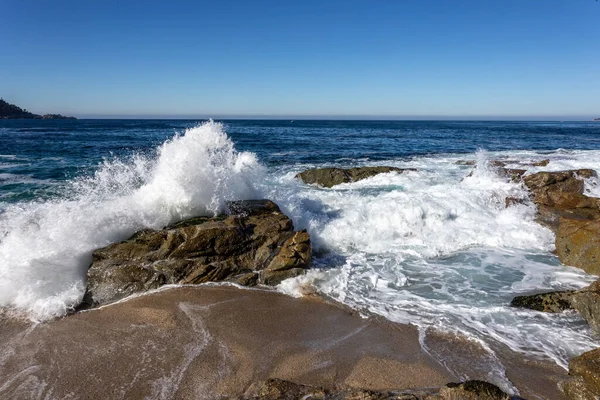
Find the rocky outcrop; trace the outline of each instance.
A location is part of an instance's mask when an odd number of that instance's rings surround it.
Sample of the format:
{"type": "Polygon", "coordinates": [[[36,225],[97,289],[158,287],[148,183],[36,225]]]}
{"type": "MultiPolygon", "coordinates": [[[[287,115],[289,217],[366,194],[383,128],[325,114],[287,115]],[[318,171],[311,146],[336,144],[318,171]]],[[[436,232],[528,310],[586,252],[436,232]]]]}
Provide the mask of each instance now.
{"type": "Polygon", "coordinates": [[[58,114],[50,114],[40,115],[34,114],[13,104],[11,104],[0,98],[0,119],[77,119],[73,117],[68,117],[58,114]]]}
{"type": "Polygon", "coordinates": [[[584,188],[584,178],[597,177],[595,171],[587,169],[552,172],[540,172],[522,177],[524,185],[529,189],[533,202],[538,206],[538,222],[556,232],[558,228],[561,217],[567,218],[588,220],[600,218],[600,199],[590,197],[583,194],[584,188]]]}
{"type": "Polygon", "coordinates": [[[569,363],[569,373],[573,378],[562,383],[561,386],[565,394],[569,399],[578,400],[595,400],[600,398],[600,348],[585,353],[572,359],[569,363]]]}
{"type": "Polygon", "coordinates": [[[404,169],[386,166],[374,166],[372,167],[359,167],[347,169],[337,168],[329,168],[311,169],[303,172],[296,175],[296,178],[301,180],[305,183],[310,184],[314,184],[322,187],[329,188],[344,183],[349,183],[359,181],[379,174],[392,172],[401,173],[408,171],[416,171],[416,169],[410,168],[404,169]]]}
{"type": "Polygon", "coordinates": [[[600,275],[600,219],[591,220],[586,220],[562,217],[559,222],[555,243],[557,254],[562,263],[572,266],[580,268],[591,274],[600,275]]]}
{"type": "Polygon", "coordinates": [[[346,389],[330,390],[320,387],[313,387],[279,379],[271,379],[252,385],[240,399],[249,400],[290,400],[303,399],[336,400],[455,400],[504,400],[519,399],[519,397],[511,397],[496,386],[487,382],[475,380],[458,383],[450,383],[438,390],[403,390],[384,392],[360,389],[346,389]]]}
{"type": "Polygon", "coordinates": [[[600,335],[600,281],[597,281],[587,287],[574,293],[571,299],[571,304],[573,308],[577,310],[588,323],[592,329],[596,334],[600,335]]]}
{"type": "Polygon", "coordinates": [[[458,383],[450,383],[440,389],[440,395],[442,399],[447,400],[504,400],[519,399],[516,397],[512,397],[493,384],[483,381],[475,380],[458,383]]]}
{"type": "Polygon", "coordinates": [[[575,292],[576,291],[556,291],[553,292],[529,295],[517,296],[511,301],[510,306],[530,309],[542,312],[559,313],[566,310],[572,309],[571,300],[575,292]]]}
{"type": "Polygon", "coordinates": [[[136,233],[128,240],[96,250],[93,254],[93,261],[88,271],[87,288],[82,307],[92,307],[115,301],[135,293],[157,288],[166,284],[197,284],[216,281],[230,281],[249,286],[259,283],[270,285],[278,284],[281,280],[301,274],[311,266],[311,247],[309,234],[305,231],[295,231],[291,220],[281,212],[276,204],[268,200],[236,202],[230,204],[231,215],[224,215],[212,218],[201,217],[189,219],[160,230],[143,230],[136,233]]]}
{"type": "Polygon", "coordinates": [[[596,334],[600,334],[600,281],[596,281],[589,286],[579,290],[563,291],[559,291],[529,295],[518,296],[513,299],[510,304],[513,307],[520,307],[542,312],[559,313],[563,311],[572,309],[577,310],[580,314],[587,322],[596,334]]]}

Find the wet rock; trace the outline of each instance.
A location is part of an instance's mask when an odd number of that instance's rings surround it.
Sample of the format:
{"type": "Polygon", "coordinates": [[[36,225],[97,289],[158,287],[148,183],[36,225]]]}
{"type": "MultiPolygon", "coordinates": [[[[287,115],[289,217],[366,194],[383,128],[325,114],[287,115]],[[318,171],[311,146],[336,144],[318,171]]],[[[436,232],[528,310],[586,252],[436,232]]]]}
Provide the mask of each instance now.
{"type": "Polygon", "coordinates": [[[347,169],[337,168],[329,168],[313,169],[305,171],[296,175],[297,178],[308,184],[315,184],[323,187],[330,188],[338,184],[355,182],[361,180],[383,173],[387,173],[391,172],[402,173],[408,171],[416,171],[416,169],[410,168],[403,169],[394,167],[384,166],[375,166],[373,167],[360,167],[347,169]]]}
{"type": "Polygon", "coordinates": [[[555,243],[557,254],[561,262],[568,265],[580,268],[591,274],[600,275],[600,220],[586,220],[560,217],[555,243]]]}
{"type": "Polygon", "coordinates": [[[516,399],[516,397],[512,397],[493,384],[484,381],[474,380],[461,383],[450,383],[440,389],[440,395],[442,399],[447,400],[507,400],[516,399]]]}
{"type": "Polygon", "coordinates": [[[251,385],[246,392],[240,399],[249,400],[295,400],[299,399],[326,400],[431,400],[441,398],[430,390],[416,390],[392,392],[383,392],[360,389],[342,389],[330,390],[319,387],[314,387],[300,384],[280,379],[269,379],[269,380],[251,385]]]}
{"type": "Polygon", "coordinates": [[[542,312],[559,313],[566,310],[572,309],[571,300],[576,291],[557,291],[553,292],[529,295],[517,296],[511,301],[510,306],[530,309],[542,312]]]}
{"type": "Polygon", "coordinates": [[[584,186],[583,178],[597,177],[595,170],[587,169],[552,172],[540,172],[526,176],[522,179],[525,185],[533,195],[535,203],[551,206],[557,206],[557,198],[552,194],[559,193],[568,193],[583,194],[584,186]]]}
{"type": "Polygon", "coordinates": [[[160,230],[147,229],[136,233],[128,240],[96,250],[93,254],[93,261],[88,271],[88,280],[82,308],[91,307],[115,301],[135,293],[157,288],[166,284],[197,284],[216,281],[230,281],[245,285],[265,284],[272,285],[278,284],[281,280],[301,274],[311,266],[311,247],[309,234],[305,231],[295,231],[291,220],[281,212],[276,204],[268,200],[238,202],[230,204],[231,215],[223,215],[213,218],[201,217],[189,219],[160,230]]]}
{"type": "Polygon", "coordinates": [[[563,383],[563,389],[583,397],[570,397],[568,398],[595,399],[600,398],[600,348],[585,353],[572,359],[569,363],[569,375],[573,376],[575,380],[563,383]],[[594,397],[588,397],[591,393],[594,397]]]}
{"type": "Polygon", "coordinates": [[[528,171],[524,169],[518,169],[504,168],[500,171],[502,171],[504,175],[514,182],[517,182],[521,180],[523,175],[528,171]]]}
{"type": "Polygon", "coordinates": [[[589,286],[576,292],[572,297],[571,302],[572,307],[577,310],[588,323],[594,332],[598,335],[600,335],[600,281],[596,281],[589,286]]]}

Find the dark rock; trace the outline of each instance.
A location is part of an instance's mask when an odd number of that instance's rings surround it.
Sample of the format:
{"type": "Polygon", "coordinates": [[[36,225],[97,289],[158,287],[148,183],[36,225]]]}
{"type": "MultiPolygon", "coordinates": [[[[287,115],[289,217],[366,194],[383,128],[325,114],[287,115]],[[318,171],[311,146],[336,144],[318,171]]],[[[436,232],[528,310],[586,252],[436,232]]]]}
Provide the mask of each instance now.
{"type": "Polygon", "coordinates": [[[569,363],[569,375],[574,377],[575,382],[570,382],[566,384],[567,388],[565,388],[565,384],[563,384],[563,388],[575,392],[583,393],[588,395],[591,393],[595,397],[579,397],[583,399],[597,399],[600,395],[600,348],[592,350],[572,359],[569,363]]]}
{"type": "Polygon", "coordinates": [[[596,281],[589,286],[576,292],[572,297],[571,302],[572,307],[577,310],[588,323],[592,329],[596,334],[600,335],[600,281],[596,281]]]}
{"type": "Polygon", "coordinates": [[[296,175],[296,178],[301,179],[304,183],[311,184],[315,184],[324,187],[329,188],[339,184],[359,181],[379,174],[392,172],[401,173],[408,171],[416,171],[416,169],[411,168],[403,169],[394,167],[382,166],[376,166],[374,167],[360,167],[347,169],[337,168],[329,168],[313,169],[305,171],[296,175]]]}
{"type": "Polygon", "coordinates": [[[0,98],[0,119],[77,119],[73,117],[68,117],[58,114],[52,114],[40,115],[34,114],[13,104],[11,104],[0,98]]]}
{"type": "Polygon", "coordinates": [[[543,312],[559,313],[566,310],[572,309],[571,300],[576,291],[556,291],[553,292],[529,295],[517,296],[511,301],[510,306],[530,309],[543,312]]]}
{"type": "Polygon", "coordinates": [[[300,399],[325,400],[431,400],[440,398],[431,390],[416,390],[382,392],[362,389],[339,389],[331,390],[320,387],[315,387],[296,383],[280,379],[269,379],[269,380],[251,385],[245,393],[240,399],[265,400],[296,400],[300,399]]]}
{"type": "MultiPolygon", "coordinates": [[[[488,382],[476,380],[472,380],[461,383],[450,383],[440,389],[440,396],[445,400],[511,400],[511,396],[502,391],[500,388],[488,382]]],[[[512,397],[512,399],[516,399],[516,397],[512,397]]]]}
{"type": "Polygon", "coordinates": [[[148,229],[136,233],[128,240],[96,250],[93,254],[93,261],[88,271],[87,288],[82,308],[91,307],[115,301],[135,293],[154,289],[166,284],[197,284],[216,281],[230,281],[245,285],[253,285],[259,283],[274,285],[287,278],[299,275],[311,266],[311,247],[309,234],[305,231],[295,231],[291,220],[281,212],[276,204],[268,200],[234,202],[229,206],[233,214],[211,218],[201,217],[189,219],[157,231],[148,229]]]}
{"type": "Polygon", "coordinates": [[[558,256],[561,262],[568,265],[580,268],[591,274],[600,275],[600,220],[585,220],[561,217],[556,235],[555,244],[558,256]]]}

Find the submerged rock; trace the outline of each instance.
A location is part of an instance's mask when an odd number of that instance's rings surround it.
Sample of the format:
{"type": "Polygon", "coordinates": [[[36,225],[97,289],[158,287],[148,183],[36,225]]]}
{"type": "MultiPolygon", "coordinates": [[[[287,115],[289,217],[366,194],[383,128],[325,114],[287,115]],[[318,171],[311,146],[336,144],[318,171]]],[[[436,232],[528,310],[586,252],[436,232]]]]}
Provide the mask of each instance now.
{"type": "Polygon", "coordinates": [[[510,306],[530,309],[542,312],[559,313],[566,310],[572,309],[571,300],[576,291],[557,291],[553,292],[529,295],[517,296],[511,301],[510,306]]]}
{"type": "Polygon", "coordinates": [[[379,174],[392,172],[401,173],[408,171],[417,171],[413,168],[408,168],[404,169],[386,166],[375,166],[371,167],[359,167],[347,169],[337,168],[329,168],[311,169],[303,172],[296,175],[297,178],[308,184],[314,184],[328,188],[344,183],[350,183],[365,179],[379,174]]]}
{"type": "Polygon", "coordinates": [[[233,202],[230,207],[232,215],[223,215],[212,218],[202,217],[189,219],[160,230],[143,230],[136,233],[128,240],[96,250],[93,254],[93,261],[88,271],[87,287],[82,307],[92,307],[115,301],[135,293],[154,289],[166,284],[195,284],[218,281],[230,281],[245,285],[260,283],[271,285],[278,284],[281,280],[301,274],[311,266],[311,246],[309,234],[305,231],[295,231],[291,220],[281,212],[276,204],[268,200],[233,202]]]}

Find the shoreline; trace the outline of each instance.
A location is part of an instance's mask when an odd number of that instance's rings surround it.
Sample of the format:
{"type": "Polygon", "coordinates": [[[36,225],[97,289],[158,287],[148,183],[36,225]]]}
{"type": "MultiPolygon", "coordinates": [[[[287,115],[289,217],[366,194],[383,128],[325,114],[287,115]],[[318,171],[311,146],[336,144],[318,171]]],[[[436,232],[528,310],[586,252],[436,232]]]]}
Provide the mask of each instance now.
{"type": "MultiPolygon", "coordinates": [[[[375,390],[437,389],[447,383],[468,379],[490,380],[486,354],[472,342],[461,338],[427,332],[425,339],[429,352],[422,350],[418,329],[411,325],[401,325],[376,317],[363,318],[356,313],[320,298],[293,298],[276,292],[242,289],[229,286],[171,287],[108,306],[74,314],[64,318],[34,325],[4,318],[0,327],[3,359],[0,368],[0,395],[10,398],[38,398],[48,394],[57,398],[179,398],[186,399],[201,398],[240,397],[254,383],[272,378],[279,378],[301,384],[329,388],[355,388],[375,390]],[[453,373],[443,367],[438,358],[454,354],[453,373]]],[[[508,351],[496,354],[506,369],[506,374],[524,398],[564,398],[555,384],[568,373],[550,362],[536,360],[508,351]]]]}

